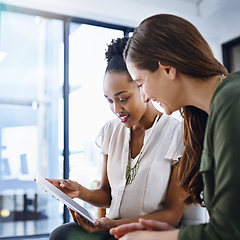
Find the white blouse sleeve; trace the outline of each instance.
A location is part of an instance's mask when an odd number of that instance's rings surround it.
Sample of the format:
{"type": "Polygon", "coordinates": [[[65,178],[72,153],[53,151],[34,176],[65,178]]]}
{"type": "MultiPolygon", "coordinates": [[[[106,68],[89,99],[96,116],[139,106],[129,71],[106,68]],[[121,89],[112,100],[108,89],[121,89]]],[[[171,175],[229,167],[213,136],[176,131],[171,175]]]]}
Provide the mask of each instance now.
{"type": "Polygon", "coordinates": [[[178,122],[178,123],[174,129],[173,134],[172,141],[166,154],[165,159],[171,161],[173,166],[175,164],[178,162],[182,155],[184,150],[183,135],[181,124],[181,123],[178,122]]]}
{"type": "Polygon", "coordinates": [[[109,120],[100,130],[100,131],[95,140],[96,145],[100,148],[101,148],[101,153],[107,155],[108,155],[109,148],[110,134],[109,128],[110,122],[109,120]]]}

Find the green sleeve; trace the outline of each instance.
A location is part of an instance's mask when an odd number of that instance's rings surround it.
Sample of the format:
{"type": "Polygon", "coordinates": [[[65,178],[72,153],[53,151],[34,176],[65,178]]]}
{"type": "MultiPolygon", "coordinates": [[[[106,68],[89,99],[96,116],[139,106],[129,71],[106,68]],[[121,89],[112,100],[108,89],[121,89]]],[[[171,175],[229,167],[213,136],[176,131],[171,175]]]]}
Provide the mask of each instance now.
{"type": "Polygon", "coordinates": [[[210,210],[211,218],[209,223],[192,226],[185,226],[180,228],[179,236],[179,240],[240,240],[240,96],[239,94],[224,104],[219,104],[219,101],[215,105],[215,109],[211,115],[210,127],[210,131],[205,133],[209,135],[209,141],[212,142],[213,150],[212,152],[213,166],[212,170],[215,182],[209,183],[213,185],[213,193],[210,199],[210,210]]]}

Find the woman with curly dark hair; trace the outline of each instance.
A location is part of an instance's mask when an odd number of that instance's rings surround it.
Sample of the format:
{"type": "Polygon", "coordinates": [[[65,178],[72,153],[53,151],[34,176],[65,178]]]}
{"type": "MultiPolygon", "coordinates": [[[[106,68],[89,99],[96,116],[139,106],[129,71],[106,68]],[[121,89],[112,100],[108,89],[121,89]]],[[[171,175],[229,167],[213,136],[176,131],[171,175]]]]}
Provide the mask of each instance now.
{"type": "Polygon", "coordinates": [[[180,122],[172,117],[158,111],[153,105],[152,101],[143,101],[141,96],[140,89],[130,76],[123,58],[123,51],[127,42],[127,38],[113,40],[106,51],[107,67],[103,82],[103,91],[111,110],[116,114],[117,118],[109,121],[104,125],[97,139],[103,155],[103,164],[101,185],[99,189],[91,190],[85,188],[78,183],[68,180],[49,180],[72,198],[79,198],[95,206],[99,207],[110,208],[106,217],[96,220],[94,224],[89,223],[76,212],[71,211],[73,218],[75,222],[71,223],[65,224],[54,230],[50,236],[50,240],[92,240],[100,240],[116,239],[108,233],[110,228],[126,223],[138,222],[139,218],[150,219],[154,219],[160,221],[164,221],[173,226],[178,224],[183,214],[184,206],[182,201],[185,197],[185,191],[180,189],[176,180],[177,176],[177,166],[183,151],[182,131],[180,122]]]}

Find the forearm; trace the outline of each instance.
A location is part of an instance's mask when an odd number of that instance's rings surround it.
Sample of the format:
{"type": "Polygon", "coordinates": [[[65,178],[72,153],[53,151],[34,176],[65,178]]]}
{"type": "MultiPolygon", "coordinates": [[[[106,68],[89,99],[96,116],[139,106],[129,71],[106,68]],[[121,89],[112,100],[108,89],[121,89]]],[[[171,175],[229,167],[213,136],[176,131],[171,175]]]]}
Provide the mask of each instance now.
{"type": "Polygon", "coordinates": [[[115,220],[116,226],[120,226],[120,225],[134,222],[138,222],[140,218],[143,219],[150,219],[162,222],[165,222],[173,226],[176,226],[179,222],[180,221],[182,216],[182,212],[177,212],[171,209],[170,209],[165,208],[161,210],[154,213],[148,214],[146,215],[133,218],[129,218],[125,219],[115,220]]]}
{"type": "Polygon", "coordinates": [[[177,230],[165,231],[139,231],[131,232],[125,235],[121,240],[158,240],[178,240],[178,234],[179,230],[175,229],[177,230]]]}
{"type": "Polygon", "coordinates": [[[111,201],[111,197],[110,192],[106,190],[102,187],[99,187],[101,188],[91,190],[84,187],[82,187],[81,192],[78,198],[82,199],[84,201],[88,202],[88,203],[97,207],[101,207],[106,208],[110,206],[111,201]]]}
{"type": "Polygon", "coordinates": [[[79,198],[97,207],[106,208],[110,207],[111,201],[111,190],[108,179],[107,170],[107,165],[108,155],[103,155],[103,159],[104,159],[103,163],[102,172],[102,177],[100,185],[100,187],[96,189],[91,190],[83,187],[82,188],[79,195],[79,198]]]}

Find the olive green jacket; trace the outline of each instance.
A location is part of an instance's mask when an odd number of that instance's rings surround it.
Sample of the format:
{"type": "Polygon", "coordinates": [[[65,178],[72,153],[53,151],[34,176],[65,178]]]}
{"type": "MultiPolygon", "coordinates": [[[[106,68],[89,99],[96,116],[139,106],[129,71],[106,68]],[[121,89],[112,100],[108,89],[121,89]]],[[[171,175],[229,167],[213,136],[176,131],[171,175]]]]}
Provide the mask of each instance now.
{"type": "Polygon", "coordinates": [[[224,79],[215,92],[211,102],[209,115],[205,134],[204,147],[201,160],[200,172],[202,173],[204,184],[204,201],[209,213],[210,217],[209,223],[192,226],[184,226],[180,228],[179,236],[179,240],[240,240],[240,72],[237,72],[224,79]]]}

